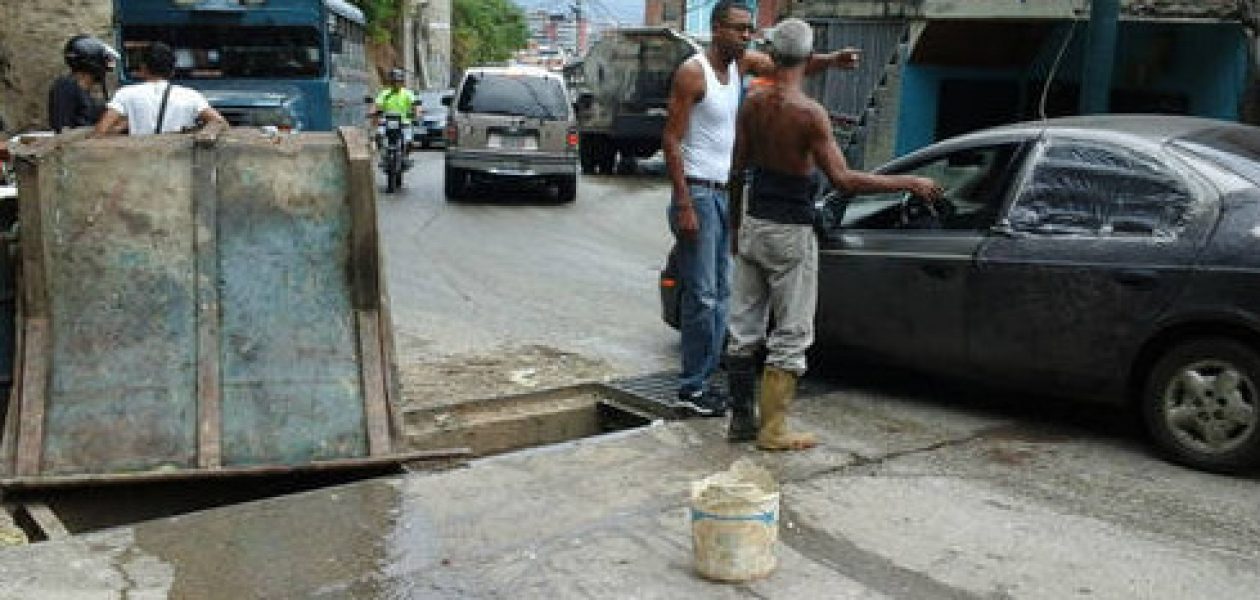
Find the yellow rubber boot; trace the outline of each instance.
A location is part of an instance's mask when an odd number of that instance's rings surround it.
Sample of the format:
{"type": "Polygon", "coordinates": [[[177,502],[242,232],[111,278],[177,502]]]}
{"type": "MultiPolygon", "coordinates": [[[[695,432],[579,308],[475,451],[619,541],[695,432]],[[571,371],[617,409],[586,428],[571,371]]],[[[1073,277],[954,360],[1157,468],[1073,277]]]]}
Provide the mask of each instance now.
{"type": "Polygon", "coordinates": [[[790,432],[787,426],[787,413],[795,394],[797,376],[790,372],[767,365],[763,372],[759,401],[761,423],[757,438],[757,446],[764,450],[780,451],[803,450],[817,446],[817,440],[813,434],[804,432],[790,432]]]}

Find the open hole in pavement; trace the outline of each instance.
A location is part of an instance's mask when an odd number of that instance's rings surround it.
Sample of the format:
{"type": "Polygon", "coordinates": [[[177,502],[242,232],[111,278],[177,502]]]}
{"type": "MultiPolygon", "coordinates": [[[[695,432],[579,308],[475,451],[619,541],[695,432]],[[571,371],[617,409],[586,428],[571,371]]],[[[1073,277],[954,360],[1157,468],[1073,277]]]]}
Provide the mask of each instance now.
{"type": "Polygon", "coordinates": [[[406,438],[409,449],[418,450],[467,447],[477,456],[486,456],[570,441],[648,425],[654,417],[587,386],[577,386],[544,392],[469,402],[448,406],[412,409],[405,413],[406,438]]]}

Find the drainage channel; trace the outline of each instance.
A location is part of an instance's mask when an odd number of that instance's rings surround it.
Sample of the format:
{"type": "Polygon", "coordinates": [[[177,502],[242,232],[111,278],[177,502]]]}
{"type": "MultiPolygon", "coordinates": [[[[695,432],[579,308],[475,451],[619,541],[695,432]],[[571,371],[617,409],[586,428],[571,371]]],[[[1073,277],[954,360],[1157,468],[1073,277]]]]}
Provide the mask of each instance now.
{"type": "Polygon", "coordinates": [[[601,384],[581,384],[557,389],[443,406],[407,410],[404,416],[407,446],[412,450],[432,450],[455,447],[468,447],[476,458],[572,441],[645,426],[657,419],[675,417],[670,409],[650,399],[601,384]]]}
{"type": "MultiPolygon", "coordinates": [[[[405,410],[403,444],[408,451],[468,447],[476,458],[568,442],[646,426],[655,420],[677,418],[664,391],[672,377],[662,374],[621,380],[607,384],[582,384],[538,392],[473,401],[447,406],[405,410]]],[[[196,511],[301,492],[401,472],[400,465],[383,465],[350,471],[332,471],[243,478],[170,481],[7,492],[0,499],[0,539],[11,522],[23,531],[32,543],[196,511]]]]}

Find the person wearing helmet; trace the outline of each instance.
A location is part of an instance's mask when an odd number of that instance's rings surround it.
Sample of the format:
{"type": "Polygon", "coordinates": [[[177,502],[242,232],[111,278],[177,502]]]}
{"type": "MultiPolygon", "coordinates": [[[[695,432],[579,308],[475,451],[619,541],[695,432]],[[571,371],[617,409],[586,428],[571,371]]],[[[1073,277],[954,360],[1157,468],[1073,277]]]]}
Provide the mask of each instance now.
{"type": "Polygon", "coordinates": [[[100,86],[102,97],[108,97],[106,86],[106,75],[113,67],[119,55],[113,48],[96,38],[86,35],[75,35],[64,46],[63,57],[71,72],[55,79],[49,90],[48,117],[50,130],[60,133],[63,129],[95,125],[104,109],[104,102],[93,96],[93,87],[100,86]]]}
{"type": "Polygon", "coordinates": [[[414,94],[411,90],[404,87],[405,73],[401,68],[392,68],[388,74],[388,86],[379,93],[375,100],[375,118],[373,123],[374,129],[379,123],[379,117],[386,112],[393,112],[401,115],[404,128],[404,153],[409,154],[413,120],[418,119],[418,108],[419,104],[414,94]]]}

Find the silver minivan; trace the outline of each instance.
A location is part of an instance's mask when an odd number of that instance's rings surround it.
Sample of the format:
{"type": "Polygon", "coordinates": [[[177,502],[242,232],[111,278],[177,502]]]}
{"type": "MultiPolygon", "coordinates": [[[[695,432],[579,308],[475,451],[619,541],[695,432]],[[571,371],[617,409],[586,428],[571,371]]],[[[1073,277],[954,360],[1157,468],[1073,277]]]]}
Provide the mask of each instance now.
{"type": "Polygon", "coordinates": [[[514,66],[509,67],[474,67],[466,72],[451,103],[447,132],[448,146],[445,155],[445,193],[448,200],[457,200],[467,195],[470,188],[477,183],[490,182],[525,185],[554,185],[561,202],[575,201],[579,168],[577,122],[561,75],[537,68],[514,66]]]}

